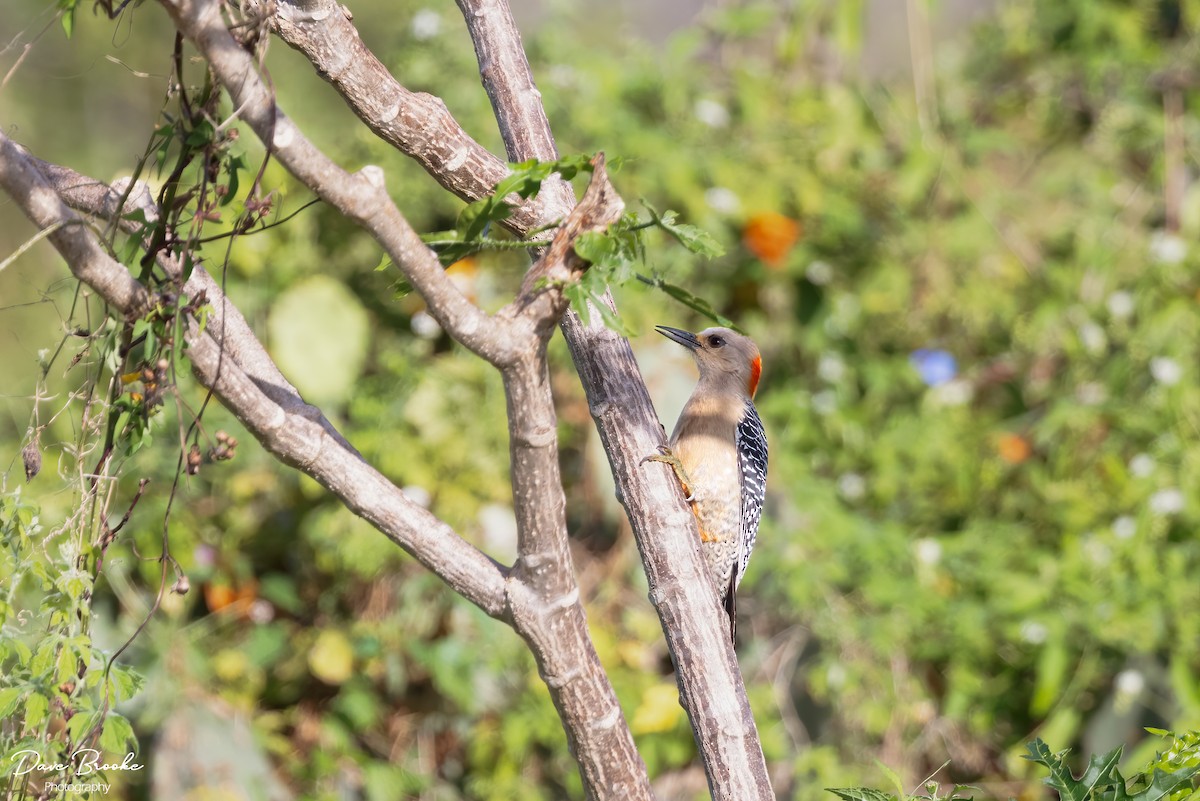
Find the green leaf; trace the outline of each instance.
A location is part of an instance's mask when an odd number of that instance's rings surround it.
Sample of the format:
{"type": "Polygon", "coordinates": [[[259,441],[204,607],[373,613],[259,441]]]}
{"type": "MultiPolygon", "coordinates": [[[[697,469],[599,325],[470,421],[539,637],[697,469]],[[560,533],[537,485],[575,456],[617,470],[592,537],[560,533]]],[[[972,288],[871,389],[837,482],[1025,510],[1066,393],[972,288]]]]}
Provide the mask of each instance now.
{"type": "Polygon", "coordinates": [[[481,200],[471,203],[460,212],[456,221],[455,230],[458,234],[458,239],[465,242],[469,242],[477,240],[484,235],[491,223],[503,221],[511,215],[512,207],[496,196],[490,196],[481,200]]]}
{"type": "Polygon", "coordinates": [[[134,698],[144,685],[145,679],[142,675],[131,668],[118,664],[114,664],[109,672],[110,691],[115,695],[114,701],[127,701],[134,698]]]}
{"type": "Polygon", "coordinates": [[[215,129],[211,123],[205,119],[201,119],[185,138],[185,143],[189,146],[195,148],[201,148],[206,146],[212,141],[215,134],[215,129]]]}
{"type": "Polygon", "coordinates": [[[705,231],[693,225],[676,223],[676,212],[669,210],[661,214],[651,205],[643,200],[643,205],[651,215],[652,222],[674,238],[689,251],[709,258],[722,256],[725,252],[724,247],[713,237],[705,231]]]}
{"type": "Polygon", "coordinates": [[[76,8],[73,2],[62,14],[60,20],[62,28],[67,39],[72,37],[74,28],[76,8]]]}
{"type": "Polygon", "coordinates": [[[123,716],[115,712],[110,712],[105,719],[103,727],[98,743],[100,749],[106,752],[117,754],[125,754],[130,744],[136,747],[137,740],[130,722],[123,716]]]}
{"type": "Polygon", "coordinates": [[[896,791],[897,797],[903,798],[905,794],[904,783],[897,772],[884,763],[876,759],[874,761],[876,765],[884,774],[892,784],[896,791]]]}
{"type": "Polygon", "coordinates": [[[28,645],[21,641],[16,639],[10,641],[12,649],[15,651],[18,665],[28,665],[32,657],[32,652],[28,645]]]}
{"type": "Polygon", "coordinates": [[[599,310],[602,320],[607,327],[624,337],[632,337],[635,333],[624,321],[610,305],[605,302],[603,297],[594,294],[591,298],[595,308],[599,310]]]}
{"type": "Polygon", "coordinates": [[[586,326],[590,325],[590,308],[587,302],[590,296],[583,286],[577,282],[572,282],[563,287],[563,293],[570,305],[580,317],[582,323],[586,326]]]}
{"type": "Polygon", "coordinates": [[[82,745],[84,739],[98,726],[102,719],[102,712],[95,710],[87,713],[78,712],[67,722],[67,730],[71,739],[74,743],[82,745]]]}
{"type": "Polygon", "coordinates": [[[1076,779],[1064,761],[1069,749],[1054,754],[1044,742],[1039,738],[1027,744],[1028,754],[1023,757],[1046,767],[1051,774],[1042,781],[1058,792],[1062,801],[1089,801],[1097,790],[1118,786],[1123,796],[1125,784],[1117,768],[1121,753],[1121,746],[1103,755],[1095,755],[1090,759],[1088,767],[1080,779],[1076,779]]]}
{"type": "MultiPolygon", "coordinates": [[[[27,731],[36,733],[49,716],[49,699],[40,693],[34,692],[29,695],[25,702],[25,709],[24,724],[27,731]]],[[[0,707],[0,717],[6,717],[4,710],[0,707]]]]}
{"type": "Polygon", "coordinates": [[[619,247],[617,242],[613,237],[601,232],[587,232],[580,235],[574,243],[574,250],[581,258],[595,265],[603,266],[612,264],[618,259],[619,247]]]}
{"type": "Polygon", "coordinates": [[[845,801],[897,801],[897,797],[872,788],[861,788],[825,788],[827,792],[832,793],[845,801]]]}
{"type": "Polygon", "coordinates": [[[220,202],[220,206],[225,206],[234,200],[237,194],[240,184],[239,178],[240,172],[246,168],[246,164],[243,155],[230,155],[226,161],[226,169],[229,176],[227,187],[227,192],[220,202]]]}
{"type": "Polygon", "coordinates": [[[53,636],[42,641],[29,663],[31,675],[42,678],[49,678],[48,674],[54,662],[58,645],[61,640],[61,637],[53,636]]]}
{"type": "Polygon", "coordinates": [[[1126,796],[1131,801],[1159,801],[1172,795],[1177,791],[1190,788],[1193,779],[1200,771],[1200,766],[1193,766],[1172,772],[1166,772],[1156,768],[1153,772],[1151,782],[1143,790],[1126,796]]]}
{"type": "Polygon", "coordinates": [[[7,687],[0,690],[0,719],[8,719],[14,714],[20,701],[23,692],[23,688],[17,687],[7,687]]]}
{"type": "Polygon", "coordinates": [[[643,281],[660,289],[674,299],[720,325],[736,329],[734,322],[716,312],[709,302],[680,287],[656,278],[652,279],[641,278],[643,281]]]}

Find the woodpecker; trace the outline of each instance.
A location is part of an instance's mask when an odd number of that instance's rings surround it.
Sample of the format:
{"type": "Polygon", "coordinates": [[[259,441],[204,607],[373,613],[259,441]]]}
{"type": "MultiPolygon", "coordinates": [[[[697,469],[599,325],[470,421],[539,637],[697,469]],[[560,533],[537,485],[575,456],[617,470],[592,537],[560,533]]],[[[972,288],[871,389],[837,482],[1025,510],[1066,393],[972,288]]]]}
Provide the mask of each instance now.
{"type": "Polygon", "coordinates": [[[736,634],[735,592],[745,573],[756,539],[764,502],[768,462],[768,447],[764,429],[753,402],[762,369],[760,351],[752,340],[725,327],[712,327],[696,333],[659,325],[655,330],[692,351],[700,377],[676,424],[670,439],[670,448],[648,458],[671,465],[698,520],[703,551],[711,577],[728,613],[731,640],[736,634]]]}

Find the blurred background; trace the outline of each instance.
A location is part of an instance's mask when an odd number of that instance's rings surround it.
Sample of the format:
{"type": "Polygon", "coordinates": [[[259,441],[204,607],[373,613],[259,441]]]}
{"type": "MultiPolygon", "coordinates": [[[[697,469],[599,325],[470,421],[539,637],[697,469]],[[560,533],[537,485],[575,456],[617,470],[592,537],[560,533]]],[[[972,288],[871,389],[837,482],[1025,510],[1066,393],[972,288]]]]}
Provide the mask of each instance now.
{"type": "MultiPolygon", "coordinates": [[[[1045,796],[1022,752],[1032,737],[1088,754],[1125,744],[1127,760],[1142,765],[1162,742],[1142,727],[1200,728],[1200,385],[1196,378],[1200,295],[1196,7],[1181,0],[809,1],[600,5],[557,1],[518,7],[530,58],[563,153],[604,151],[627,159],[614,182],[633,208],[640,197],[710,231],[728,251],[710,262],[654,239],[646,268],[696,292],[758,339],[766,368],[757,401],[771,441],[770,497],[757,549],[739,596],[741,663],[780,798],[829,799],[823,787],[891,786],[883,764],[911,789],[946,763],[937,780],[974,784],[978,799],[1045,796]]],[[[146,682],[123,707],[152,769],[120,779],[120,798],[555,799],[582,797],[557,717],[525,647],[308,480],[272,461],[223,409],[210,408],[204,422],[242,440],[236,457],[183,482],[170,514],[169,548],[193,589],[167,598],[122,657],[146,682]]],[[[381,251],[355,227],[319,204],[269,232],[239,238],[223,272],[230,292],[289,376],[378,468],[498,560],[514,556],[502,387],[493,370],[451,344],[381,263],[381,251]]],[[[49,599],[32,574],[71,567],[61,534],[77,500],[74,453],[90,356],[66,332],[99,318],[52,250],[41,242],[0,270],[0,480],[9,590],[0,665],[13,666],[17,640],[36,641],[49,599]],[[40,424],[43,474],[25,486],[20,450],[40,424]],[[22,552],[13,531],[38,531],[22,552]]],[[[68,41],[48,0],[11,0],[0,6],[0,125],[39,156],[109,181],[130,173],[160,118],[173,41],[165,15],[155,4],[130,7],[115,23],[81,5],[68,41]]],[[[641,568],[569,359],[559,337],[552,352],[571,533],[593,635],[663,799],[701,798],[706,790],[641,568]]],[[[406,87],[439,94],[473,137],[502,153],[462,20],[451,3],[350,2],[361,35],[406,87]]],[[[155,442],[125,463],[122,509],[143,477],[152,479],[97,582],[90,631],[109,654],[133,634],[159,590],[162,528],[177,456],[169,403],[155,442]]],[[[273,42],[267,62],[284,109],[343,166],[384,165],[394,198],[419,231],[450,229],[461,204],[369,134],[296,54],[273,42]]],[[[642,367],[668,430],[695,380],[690,358],[651,327],[708,325],[681,305],[630,285],[616,291],[642,367]]],[[[510,298],[524,266],[514,257],[479,256],[452,267],[468,292],[489,309],[510,298]]],[[[35,233],[6,199],[0,200],[0,254],[9,257],[35,233]]],[[[272,163],[264,179],[286,215],[311,198],[272,163]]],[[[206,253],[218,272],[227,255],[217,242],[206,253]]],[[[185,382],[180,392],[194,409],[204,396],[185,382]]]]}

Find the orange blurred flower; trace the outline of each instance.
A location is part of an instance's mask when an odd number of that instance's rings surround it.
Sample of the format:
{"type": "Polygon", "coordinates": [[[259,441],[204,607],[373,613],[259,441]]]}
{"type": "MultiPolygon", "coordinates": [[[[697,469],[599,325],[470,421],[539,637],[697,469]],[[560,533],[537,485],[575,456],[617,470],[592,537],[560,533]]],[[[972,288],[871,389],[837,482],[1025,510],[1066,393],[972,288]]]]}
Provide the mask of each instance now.
{"type": "Polygon", "coordinates": [[[251,605],[258,597],[258,582],[252,579],[235,588],[226,583],[210,582],[204,584],[203,589],[206,604],[211,612],[218,612],[227,607],[233,607],[233,610],[244,616],[251,605]]]}
{"type": "Polygon", "coordinates": [[[802,230],[799,222],[775,212],[764,212],[752,216],[743,228],[742,239],[745,246],[757,257],[770,266],[776,268],[780,267],[793,247],[800,238],[802,230]]]}
{"type": "Polygon", "coordinates": [[[997,442],[997,453],[1004,462],[1015,465],[1026,461],[1032,454],[1032,447],[1028,440],[1017,434],[1008,433],[1000,436],[997,442]]]}
{"type": "Polygon", "coordinates": [[[477,302],[476,282],[479,266],[478,259],[474,256],[468,256],[449,265],[446,269],[446,273],[450,276],[452,281],[465,296],[473,302],[477,302]]]}

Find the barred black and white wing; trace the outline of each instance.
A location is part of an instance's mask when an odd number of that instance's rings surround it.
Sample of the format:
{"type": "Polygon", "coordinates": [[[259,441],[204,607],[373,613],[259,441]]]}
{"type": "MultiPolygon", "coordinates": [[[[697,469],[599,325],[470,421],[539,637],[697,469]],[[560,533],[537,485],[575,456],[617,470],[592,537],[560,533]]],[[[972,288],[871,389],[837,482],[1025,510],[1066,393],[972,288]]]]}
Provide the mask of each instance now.
{"type": "Polygon", "coordinates": [[[765,497],[768,462],[768,446],[764,428],[755,408],[750,400],[746,400],[745,414],[735,431],[735,444],[738,454],[741,489],[741,534],[737,550],[732,589],[736,589],[744,575],[756,540],[765,497]]]}

